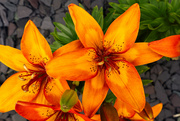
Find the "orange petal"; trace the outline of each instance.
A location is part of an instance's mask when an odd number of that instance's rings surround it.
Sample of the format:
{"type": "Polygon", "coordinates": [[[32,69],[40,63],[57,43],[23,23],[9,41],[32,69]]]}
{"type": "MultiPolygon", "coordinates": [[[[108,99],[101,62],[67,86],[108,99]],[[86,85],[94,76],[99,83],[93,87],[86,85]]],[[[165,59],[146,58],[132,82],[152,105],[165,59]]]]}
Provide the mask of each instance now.
{"type": "Polygon", "coordinates": [[[59,56],[65,53],[75,51],[79,49],[82,49],[84,47],[81,42],[80,40],[77,40],[73,41],[63,46],[56,50],[53,54],[54,57],[59,56]]]}
{"type": "Polygon", "coordinates": [[[118,115],[119,117],[128,118],[132,117],[136,112],[131,108],[132,107],[127,104],[123,102],[119,99],[117,98],[115,103],[114,106],[118,112],[118,115]]]}
{"type": "Polygon", "coordinates": [[[60,77],[67,79],[67,80],[80,81],[86,80],[91,78],[95,76],[97,72],[97,65],[94,59],[96,57],[96,53],[94,49],[90,48],[85,48],[87,49],[83,49],[75,51],[68,53],[66,53],[60,56],[54,58],[48,63],[47,63],[46,67],[46,71],[48,74],[49,75],[55,78],[62,78],[60,77]]]}
{"type": "Polygon", "coordinates": [[[84,89],[83,92],[83,97],[82,102],[84,107],[84,111],[86,116],[91,117],[95,114],[104,100],[107,94],[109,88],[108,87],[105,81],[104,76],[104,69],[100,70],[99,70],[97,75],[93,78],[91,80],[87,80],[85,83],[84,89]]]}
{"type": "Polygon", "coordinates": [[[29,120],[35,120],[33,121],[41,120],[45,120],[52,116],[56,111],[51,108],[51,106],[44,105],[35,103],[31,103],[27,102],[18,101],[15,108],[16,112],[25,118],[29,120]]]}
{"type": "Polygon", "coordinates": [[[135,66],[142,65],[146,64],[151,63],[158,60],[162,58],[162,55],[160,55],[150,49],[150,47],[148,47],[148,43],[142,42],[144,43],[136,43],[126,52],[121,54],[120,56],[124,57],[126,60],[135,66]]]}
{"type": "Polygon", "coordinates": [[[176,57],[180,56],[180,35],[174,35],[172,36],[171,36],[164,38],[160,40],[154,41],[149,43],[149,47],[154,51],[161,55],[168,57],[176,57]]]}
{"type": "Polygon", "coordinates": [[[74,105],[73,109],[77,112],[82,112],[83,110],[83,108],[80,100],[78,100],[78,102],[74,105]]]}
{"type": "Polygon", "coordinates": [[[40,83],[38,82],[36,82],[29,87],[29,91],[25,92],[22,90],[22,86],[26,84],[27,83],[28,83],[27,81],[23,81],[19,79],[18,78],[20,74],[24,74],[24,72],[20,72],[22,73],[17,73],[8,78],[1,86],[0,89],[1,96],[0,97],[0,112],[6,112],[12,110],[14,110],[16,102],[19,100],[22,101],[28,101],[28,102],[33,100],[37,95],[39,91],[40,83]]]}
{"type": "Polygon", "coordinates": [[[95,19],[87,12],[82,8],[74,4],[71,4],[68,6],[70,14],[74,23],[76,32],[80,40],[85,47],[92,47],[96,49],[97,51],[97,48],[103,49],[103,43],[102,45],[103,39],[103,32],[101,28],[95,19]]]}
{"type": "Polygon", "coordinates": [[[0,45],[0,61],[12,69],[18,71],[26,71],[24,67],[25,64],[27,68],[33,70],[37,70],[37,68],[35,68],[32,64],[27,61],[27,60],[23,55],[21,51],[15,48],[13,48],[9,46],[0,45]]]}
{"type": "Polygon", "coordinates": [[[39,31],[35,25],[30,19],[26,24],[24,31],[24,33],[22,37],[21,44],[21,49],[23,54],[30,63],[35,64],[40,64],[40,65],[44,64],[52,58],[52,55],[50,47],[48,43],[41,33],[39,31]]]}
{"type": "Polygon", "coordinates": [[[53,78],[55,79],[51,78],[53,79],[48,79],[46,85],[45,84],[44,94],[46,98],[51,104],[55,105],[59,105],[60,103],[60,99],[62,95],[66,89],[69,89],[69,85],[68,85],[66,80],[62,79],[57,79],[53,78]]]}
{"type": "Polygon", "coordinates": [[[34,100],[30,102],[35,103],[37,103],[47,105],[51,105],[51,103],[47,101],[47,100],[44,94],[44,90],[46,83],[46,81],[42,81],[40,90],[38,94],[39,95],[35,97],[37,98],[32,99],[34,100]]]}
{"type": "Polygon", "coordinates": [[[106,75],[106,81],[109,87],[113,93],[114,93],[116,97],[120,99],[125,103],[126,103],[132,107],[135,111],[140,112],[142,111],[145,105],[145,97],[144,90],[141,79],[137,71],[133,65],[126,61],[118,61],[120,62],[116,62],[116,63],[119,68],[119,72],[113,68],[109,67],[107,67],[105,77],[106,75]]]}
{"type": "Polygon", "coordinates": [[[161,103],[158,104],[152,107],[152,109],[154,117],[157,117],[161,111],[163,106],[163,104],[161,103]]]}
{"type": "Polygon", "coordinates": [[[136,3],[133,5],[126,11],[116,19],[113,22],[109,27],[105,35],[104,40],[104,47],[110,52],[122,52],[120,53],[127,51],[134,43],[137,37],[138,31],[139,31],[140,15],[140,9],[138,4],[136,3]]]}

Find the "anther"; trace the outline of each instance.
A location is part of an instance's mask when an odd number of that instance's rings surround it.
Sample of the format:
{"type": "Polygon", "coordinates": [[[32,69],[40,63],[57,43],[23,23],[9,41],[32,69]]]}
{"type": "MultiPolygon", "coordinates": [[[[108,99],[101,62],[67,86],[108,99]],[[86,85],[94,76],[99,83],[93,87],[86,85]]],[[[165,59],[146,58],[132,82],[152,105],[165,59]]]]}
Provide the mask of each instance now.
{"type": "Polygon", "coordinates": [[[102,62],[98,62],[97,65],[103,65],[104,63],[104,61],[100,61],[102,62]]]}
{"type": "Polygon", "coordinates": [[[30,72],[30,71],[25,64],[23,66],[26,71],[29,72],[30,72]]]}

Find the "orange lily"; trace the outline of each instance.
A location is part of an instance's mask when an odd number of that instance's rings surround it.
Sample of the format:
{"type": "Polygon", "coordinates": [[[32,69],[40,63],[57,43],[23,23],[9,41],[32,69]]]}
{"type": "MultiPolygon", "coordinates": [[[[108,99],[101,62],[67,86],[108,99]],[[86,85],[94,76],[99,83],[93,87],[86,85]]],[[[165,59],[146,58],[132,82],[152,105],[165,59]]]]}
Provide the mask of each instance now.
{"type": "Polygon", "coordinates": [[[53,106],[41,104],[35,103],[26,102],[18,101],[15,108],[16,112],[25,118],[29,120],[38,121],[45,121],[43,120],[50,121],[83,121],[92,121],[92,120],[82,114],[80,114],[78,113],[82,111],[82,107],[80,103],[81,102],[76,103],[74,107],[69,110],[68,112],[64,112],[60,109],[60,105],[53,105],[53,106]]]}
{"type": "Polygon", "coordinates": [[[55,104],[59,103],[60,95],[66,89],[70,89],[65,79],[56,79],[49,76],[46,72],[46,64],[49,60],[53,59],[53,56],[59,56],[64,53],[76,50],[83,47],[81,43],[77,40],[73,42],[68,45],[62,47],[52,54],[49,45],[45,39],[41,34],[33,22],[29,19],[25,27],[23,36],[21,42],[21,50],[13,48],[8,46],[0,45],[0,61],[9,67],[19,72],[15,74],[10,77],[1,85],[0,90],[1,95],[0,98],[0,112],[6,112],[14,109],[15,105],[18,100],[30,102],[30,101],[38,103],[46,104],[50,103],[55,104]],[[69,50],[64,49],[68,48],[69,50]]]}
{"type": "Polygon", "coordinates": [[[145,105],[145,100],[144,91],[143,87],[142,82],[138,73],[134,66],[146,64],[152,62],[159,60],[162,56],[158,54],[153,51],[148,47],[148,43],[134,43],[136,39],[138,33],[140,20],[140,12],[139,5],[137,4],[132,5],[129,9],[115,20],[109,27],[105,35],[103,33],[102,29],[93,17],[82,8],[74,4],[69,4],[69,10],[70,14],[75,25],[75,29],[78,36],[81,42],[85,48],[80,50],[65,54],[59,57],[55,58],[47,64],[46,68],[49,75],[56,78],[60,77],[59,73],[62,73],[61,77],[67,79],[67,80],[80,81],[86,80],[83,93],[83,98],[82,102],[84,107],[84,111],[87,116],[92,117],[96,112],[104,100],[109,89],[110,88],[113,93],[124,102],[128,104],[135,110],[138,112],[142,111],[145,105]],[[59,68],[65,68],[62,70],[58,69],[59,68]],[[53,70],[58,70],[56,72],[53,70]]]}
{"type": "Polygon", "coordinates": [[[155,117],[157,117],[161,111],[162,109],[162,103],[160,103],[152,107],[149,105],[150,104],[146,102],[146,104],[143,110],[139,113],[138,113],[131,108],[130,106],[118,99],[117,99],[114,105],[114,106],[118,112],[119,117],[120,121],[124,121],[128,120],[135,121],[153,121],[155,117]]]}
{"type": "Polygon", "coordinates": [[[173,35],[168,37],[167,37],[160,40],[154,41],[153,41],[148,44],[151,49],[159,54],[167,57],[171,57],[171,58],[180,56],[180,35],[173,35]]]}

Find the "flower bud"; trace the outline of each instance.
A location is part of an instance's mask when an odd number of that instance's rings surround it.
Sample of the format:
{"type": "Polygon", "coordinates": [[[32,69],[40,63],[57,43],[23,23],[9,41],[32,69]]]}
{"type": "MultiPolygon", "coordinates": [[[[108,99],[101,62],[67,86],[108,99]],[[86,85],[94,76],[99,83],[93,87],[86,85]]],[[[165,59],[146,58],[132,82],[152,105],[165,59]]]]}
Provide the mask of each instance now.
{"type": "Polygon", "coordinates": [[[119,119],[117,111],[111,104],[112,103],[103,103],[100,109],[100,113],[101,121],[119,121],[119,119]]]}
{"type": "Polygon", "coordinates": [[[60,101],[61,110],[64,112],[68,112],[78,101],[78,96],[76,92],[74,90],[70,89],[68,90],[66,90],[63,94],[60,101]]]}
{"type": "Polygon", "coordinates": [[[152,108],[148,102],[147,101],[145,107],[139,114],[143,119],[148,120],[154,119],[152,108]]]}

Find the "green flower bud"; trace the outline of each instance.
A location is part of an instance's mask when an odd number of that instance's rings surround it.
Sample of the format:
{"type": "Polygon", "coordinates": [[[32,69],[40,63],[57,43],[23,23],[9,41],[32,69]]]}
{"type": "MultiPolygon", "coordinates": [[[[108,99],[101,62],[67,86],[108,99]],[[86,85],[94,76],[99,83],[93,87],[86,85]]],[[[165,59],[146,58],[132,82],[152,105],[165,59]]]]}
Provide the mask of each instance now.
{"type": "Polygon", "coordinates": [[[68,112],[78,101],[78,96],[76,92],[74,90],[70,89],[68,90],[66,90],[63,94],[60,101],[61,110],[64,112],[68,112]]]}

